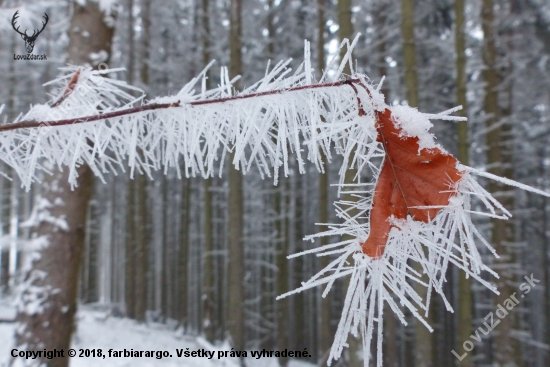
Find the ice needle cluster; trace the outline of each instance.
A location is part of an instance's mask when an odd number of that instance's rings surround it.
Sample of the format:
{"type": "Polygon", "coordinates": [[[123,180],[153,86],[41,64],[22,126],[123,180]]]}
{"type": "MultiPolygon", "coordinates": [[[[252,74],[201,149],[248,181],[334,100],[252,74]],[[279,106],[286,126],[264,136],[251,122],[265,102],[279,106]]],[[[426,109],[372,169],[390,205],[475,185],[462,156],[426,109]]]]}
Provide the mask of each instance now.
{"type": "Polygon", "coordinates": [[[384,302],[406,324],[403,306],[431,330],[425,319],[433,292],[441,296],[448,310],[453,311],[442,290],[450,262],[496,293],[495,287],[480,278],[483,271],[499,276],[483,264],[477,246],[482,245],[498,256],[472,223],[472,214],[507,219],[511,214],[474,180],[473,174],[481,175],[549,196],[544,192],[460,165],[461,179],[449,189],[454,192],[448,205],[440,207],[437,215],[427,223],[416,221],[409,217],[405,220],[389,219],[393,224],[383,255],[375,259],[363,254],[361,245],[369,235],[369,217],[376,183],[385,154],[384,147],[377,139],[376,113],[389,109],[405,135],[419,137],[419,146],[429,148],[435,144],[429,131],[430,119],[460,120],[450,115],[455,109],[429,116],[406,106],[389,107],[383,97],[365,76],[354,71],[350,56],[354,45],[345,40],[340,47],[348,46],[348,51],[338,66],[333,60],[321,79],[317,81],[310,62],[309,43],[305,44],[305,61],[293,72],[289,67],[290,60],[268,68],[261,80],[237,94],[225,68],[221,69],[218,87],[206,90],[206,70],[183,87],[176,95],[159,98],[146,102],[138,89],[102,75],[114,71],[67,68],[66,74],[53,82],[61,86],[59,95],[48,104],[33,106],[27,114],[19,116],[13,124],[37,126],[0,131],[0,159],[12,167],[27,188],[52,166],[70,171],[69,180],[72,185],[77,185],[77,167],[88,164],[98,178],[128,169],[151,175],[151,171],[175,169],[180,176],[211,176],[222,173],[227,153],[233,153],[233,166],[244,174],[254,167],[277,184],[279,168],[288,176],[290,159],[296,159],[301,174],[308,159],[323,173],[323,154],[331,160],[333,151],[343,156],[339,185],[340,191],[354,198],[335,202],[340,224],[329,224],[329,230],[306,238],[312,240],[321,236],[345,236],[342,241],[293,255],[316,254],[320,256],[336,255],[333,261],[299,288],[278,298],[321,285],[326,285],[324,297],[338,278],[350,276],[346,299],[328,363],[340,357],[349,333],[362,336],[365,367],[369,362],[369,346],[376,331],[378,344],[377,367],[382,365],[382,339],[384,302]],[[355,184],[344,184],[344,172],[352,167],[358,170],[355,184]],[[483,204],[486,211],[473,211],[469,203],[473,196],[483,204]],[[353,74],[346,81],[341,74],[347,63],[353,74]],[[361,182],[368,170],[372,181],[361,182]]]}

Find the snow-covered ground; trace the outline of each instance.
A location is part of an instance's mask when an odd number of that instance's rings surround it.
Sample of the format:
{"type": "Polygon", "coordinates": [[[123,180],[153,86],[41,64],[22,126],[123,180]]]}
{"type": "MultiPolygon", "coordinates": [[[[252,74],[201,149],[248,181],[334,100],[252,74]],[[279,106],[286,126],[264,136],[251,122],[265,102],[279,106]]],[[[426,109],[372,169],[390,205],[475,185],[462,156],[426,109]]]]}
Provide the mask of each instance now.
{"type": "MultiPolygon", "coordinates": [[[[107,312],[81,307],[77,317],[77,327],[71,348],[76,350],[78,356],[71,359],[70,367],[169,367],[174,366],[197,367],[237,367],[237,358],[223,357],[218,359],[218,351],[231,351],[228,345],[213,346],[203,339],[183,334],[165,325],[153,323],[139,324],[132,320],[128,319],[109,316],[107,312]],[[136,351],[154,351],[166,352],[173,357],[157,358],[108,357],[108,351],[112,348],[111,356],[116,351],[124,353],[124,349],[136,351]],[[199,351],[200,350],[214,352],[213,358],[201,357],[177,357],[177,350],[199,351]],[[98,357],[78,357],[81,349],[96,350],[101,349],[103,355],[107,354],[106,358],[98,357]]],[[[13,345],[14,323],[1,322],[0,327],[0,366],[6,366],[13,345]]],[[[246,360],[246,367],[278,367],[277,358],[264,358],[256,359],[249,356],[246,360]]],[[[16,313],[7,301],[0,301],[0,320],[12,319],[16,313]]],[[[291,360],[288,367],[312,367],[312,364],[295,360],[291,360]]]]}

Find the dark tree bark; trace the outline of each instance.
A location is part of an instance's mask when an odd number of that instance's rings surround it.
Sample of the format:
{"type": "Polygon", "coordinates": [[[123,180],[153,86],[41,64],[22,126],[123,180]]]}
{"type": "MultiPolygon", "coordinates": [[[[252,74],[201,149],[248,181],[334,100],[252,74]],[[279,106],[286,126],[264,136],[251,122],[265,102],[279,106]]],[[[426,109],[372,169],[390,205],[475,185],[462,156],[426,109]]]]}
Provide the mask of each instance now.
{"type": "MultiPolygon", "coordinates": [[[[18,308],[17,321],[24,327],[16,331],[16,343],[18,349],[37,350],[67,350],[70,346],[74,317],[77,305],[77,293],[78,277],[84,243],[86,211],[82,209],[88,204],[93,187],[86,182],[93,182],[92,171],[86,168],[79,169],[80,181],[81,186],[73,191],[68,183],[68,171],[48,177],[43,183],[42,200],[46,200],[51,206],[44,209],[49,215],[65,222],[66,226],[42,221],[33,232],[33,237],[37,238],[43,236],[47,243],[40,251],[40,259],[33,264],[33,268],[26,277],[22,294],[22,306],[18,308]],[[37,313],[33,311],[34,306],[39,306],[37,313]],[[37,297],[41,300],[38,304],[33,300],[37,297]]],[[[68,359],[66,353],[63,358],[36,360],[27,364],[38,366],[41,362],[52,367],[64,367],[68,365],[68,359]]]]}
{"type": "MultiPolygon", "coordinates": [[[[289,283],[288,278],[288,261],[286,258],[288,251],[288,235],[283,225],[283,213],[281,204],[283,199],[283,182],[279,181],[279,186],[274,194],[274,210],[276,217],[276,221],[275,225],[276,235],[275,241],[276,247],[275,264],[277,268],[277,275],[276,286],[277,294],[283,294],[288,291],[288,287],[289,283]]],[[[277,347],[279,351],[289,347],[289,300],[285,298],[277,301],[276,306],[277,340],[277,347]]],[[[279,364],[284,367],[288,364],[288,358],[279,358],[279,364]]]]}
{"type": "MultiPolygon", "coordinates": [[[[337,8],[339,29],[338,30],[338,35],[340,42],[347,38],[351,43],[353,34],[352,13],[352,0],[338,0],[337,8]]],[[[342,72],[349,75],[351,71],[348,63],[342,72]]],[[[346,51],[345,46],[340,52],[340,58],[342,59],[346,51]]]]}
{"type": "Polygon", "coordinates": [[[141,0],[142,12],[142,17],[141,15],[142,23],[142,61],[140,73],[141,75],[142,89],[146,92],[148,92],[150,73],[149,63],[150,61],[150,46],[151,12],[151,0],[141,0]]]}
{"type": "MultiPolygon", "coordinates": [[[[22,326],[17,328],[15,337],[17,349],[36,350],[65,350],[64,358],[27,360],[29,365],[43,364],[50,367],[67,367],[69,360],[66,353],[70,345],[77,302],[78,277],[84,248],[86,214],[93,187],[93,174],[88,166],[84,165],[77,169],[79,186],[72,190],[68,182],[69,169],[46,176],[42,184],[41,199],[36,202],[43,205],[34,209],[56,220],[42,220],[34,226],[32,236],[36,239],[42,238],[44,245],[38,251],[40,257],[32,265],[23,285],[21,305],[18,309],[17,321],[22,326]]],[[[79,65],[87,64],[94,65],[89,54],[104,51],[110,54],[111,42],[114,30],[104,23],[104,15],[95,2],[87,2],[86,6],[75,5],[74,12],[69,34],[68,62],[79,65]]]]}
{"type": "MultiPolygon", "coordinates": [[[[146,317],[148,290],[148,271],[149,267],[148,256],[148,239],[149,227],[147,202],[148,200],[148,178],[143,174],[136,173],[134,179],[134,202],[135,208],[133,216],[135,225],[134,237],[135,241],[134,257],[135,267],[134,272],[135,302],[134,309],[135,319],[141,322],[145,321],[146,317]]],[[[142,51],[140,73],[142,88],[144,91],[148,91],[149,79],[149,49],[150,27],[150,0],[141,0],[140,4],[142,8],[141,18],[142,22],[142,51]]]]}
{"type": "Polygon", "coordinates": [[[135,319],[141,322],[145,321],[147,305],[147,285],[148,257],[147,234],[147,179],[145,175],[141,174],[136,174],[134,192],[134,199],[135,211],[134,215],[135,227],[134,238],[135,236],[135,247],[134,251],[135,255],[134,261],[135,263],[135,280],[134,284],[135,290],[135,296],[134,315],[135,319]]]}
{"type": "MultiPolygon", "coordinates": [[[[127,198],[126,231],[127,235],[126,239],[125,254],[125,306],[126,316],[130,318],[135,318],[135,264],[135,223],[134,219],[135,207],[135,180],[130,179],[127,185],[127,198]]],[[[128,75],[128,83],[133,85],[134,67],[134,50],[135,46],[134,37],[134,19],[133,14],[134,0],[128,0],[127,6],[128,10],[128,61],[127,65],[128,75]]]]}
{"type": "MultiPolygon", "coordinates": [[[[229,217],[228,224],[229,228],[228,261],[228,294],[227,317],[227,328],[232,346],[237,350],[244,350],[245,344],[244,299],[244,275],[245,255],[243,239],[243,180],[241,171],[237,170],[233,167],[234,154],[232,152],[229,159],[231,164],[228,168],[229,172],[229,194],[228,213],[229,217]]],[[[229,72],[231,78],[242,74],[242,0],[230,0],[230,63],[229,72]]],[[[240,364],[244,364],[243,359],[240,364]]]]}
{"type": "Polygon", "coordinates": [[[126,235],[125,258],[125,313],[128,318],[135,318],[135,274],[134,270],[136,266],[135,263],[135,223],[134,219],[135,205],[135,199],[134,195],[135,189],[135,180],[129,180],[127,186],[128,193],[127,198],[126,219],[127,217],[126,229],[127,237],[126,235]]]}
{"type": "Polygon", "coordinates": [[[181,242],[179,252],[179,290],[180,298],[179,313],[178,317],[181,324],[187,327],[189,325],[188,314],[188,275],[189,269],[188,265],[189,259],[189,240],[190,208],[191,180],[185,179],[182,191],[182,200],[181,205],[182,211],[181,215],[180,234],[181,242]]]}
{"type": "MultiPolygon", "coordinates": [[[[456,81],[457,89],[456,96],[458,105],[462,105],[463,109],[457,113],[461,116],[467,117],[467,108],[468,108],[466,95],[467,91],[466,66],[466,42],[464,30],[465,24],[465,0],[456,0],[454,9],[456,18],[455,31],[456,75],[456,81]]],[[[463,348],[462,343],[468,339],[473,331],[473,298],[471,286],[472,278],[466,278],[464,272],[459,272],[458,289],[458,308],[457,312],[458,324],[458,331],[457,344],[454,349],[460,352],[463,348]]],[[[468,136],[468,121],[461,121],[457,123],[458,159],[463,164],[468,165],[469,156],[468,151],[469,147],[468,136]]],[[[462,367],[473,367],[473,360],[470,352],[457,364],[462,367]]]]}
{"type": "MultiPolygon", "coordinates": [[[[202,327],[207,340],[214,341],[215,328],[219,327],[215,321],[213,310],[214,310],[214,274],[213,257],[212,253],[214,249],[213,202],[212,188],[213,178],[204,179],[204,245],[203,264],[204,274],[202,291],[203,290],[201,301],[203,310],[203,318],[202,327]]],[[[210,0],[201,0],[202,50],[202,63],[204,68],[211,60],[210,43],[210,19],[209,14],[210,4],[210,0]]],[[[208,77],[205,84],[208,90],[211,85],[211,81],[208,77]]]]}

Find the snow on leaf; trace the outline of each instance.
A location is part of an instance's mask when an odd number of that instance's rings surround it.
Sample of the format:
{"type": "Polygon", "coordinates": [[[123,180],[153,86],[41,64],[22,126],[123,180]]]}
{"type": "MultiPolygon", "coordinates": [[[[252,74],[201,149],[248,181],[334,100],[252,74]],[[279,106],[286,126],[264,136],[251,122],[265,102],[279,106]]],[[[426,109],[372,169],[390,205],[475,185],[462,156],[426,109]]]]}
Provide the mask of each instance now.
{"type": "Polygon", "coordinates": [[[383,113],[377,112],[377,126],[378,136],[377,141],[381,143],[386,154],[383,165],[374,190],[373,205],[370,214],[370,232],[366,241],[361,245],[364,253],[370,257],[377,258],[382,256],[391,228],[396,227],[390,223],[390,219],[397,220],[404,220],[409,215],[415,220],[427,223],[437,215],[441,208],[449,204],[449,199],[454,195],[453,188],[462,176],[462,172],[456,170],[457,160],[450,155],[443,152],[437,146],[420,148],[418,136],[404,136],[402,125],[393,119],[391,111],[387,108],[383,113]]]}
{"type": "MultiPolygon", "coordinates": [[[[323,153],[331,161],[333,149],[342,156],[339,192],[352,195],[357,200],[341,200],[334,203],[340,223],[326,225],[329,230],[304,238],[310,240],[325,236],[346,236],[344,240],[294,255],[335,256],[327,266],[297,289],[278,297],[284,297],[320,285],[325,285],[324,298],[337,278],[351,276],[342,314],[328,360],[329,364],[340,357],[350,333],[362,336],[365,366],[369,366],[370,344],[375,328],[378,335],[377,367],[382,363],[382,332],[384,302],[405,325],[404,307],[431,331],[425,319],[433,292],[439,294],[448,310],[453,311],[442,290],[448,266],[452,263],[496,294],[498,290],[481,276],[482,270],[499,277],[482,262],[478,246],[484,246],[497,257],[495,251],[472,223],[472,214],[504,219],[512,215],[474,180],[473,174],[480,175],[544,195],[548,193],[462,165],[434,142],[430,119],[464,120],[452,115],[460,106],[434,115],[424,114],[406,106],[387,106],[381,93],[370,85],[366,76],[355,72],[345,81],[340,76],[347,62],[353,71],[351,52],[355,44],[345,40],[340,47],[348,46],[348,52],[334,73],[332,61],[320,81],[316,82],[310,59],[309,44],[305,44],[305,62],[292,73],[288,61],[278,63],[258,82],[236,95],[226,68],[222,68],[219,87],[206,91],[205,72],[193,79],[174,96],[166,96],[144,103],[142,96],[135,98],[127,91],[139,89],[100,75],[115,71],[67,68],[67,74],[53,81],[61,86],[59,94],[49,105],[34,105],[26,115],[19,116],[14,123],[0,126],[0,160],[11,166],[26,188],[57,167],[69,169],[69,183],[77,185],[77,166],[88,164],[97,177],[127,169],[151,174],[153,170],[175,169],[178,175],[212,177],[217,168],[221,174],[226,155],[234,152],[233,166],[245,173],[255,166],[262,176],[272,177],[277,185],[279,168],[288,176],[290,159],[296,159],[300,173],[304,172],[306,158],[323,172],[323,153]],[[356,184],[344,183],[344,174],[350,168],[357,168],[356,184]],[[482,209],[471,210],[471,198],[478,200],[482,209]],[[417,294],[417,286],[426,287],[425,297],[417,294]],[[366,176],[373,178],[371,182],[362,182],[366,176]]],[[[28,312],[40,312],[43,289],[38,288],[26,295],[33,306],[28,312]]],[[[47,211],[30,219],[55,223],[62,228],[64,223],[48,217],[47,211]]],[[[50,203],[42,203],[45,210],[50,203]]]]}

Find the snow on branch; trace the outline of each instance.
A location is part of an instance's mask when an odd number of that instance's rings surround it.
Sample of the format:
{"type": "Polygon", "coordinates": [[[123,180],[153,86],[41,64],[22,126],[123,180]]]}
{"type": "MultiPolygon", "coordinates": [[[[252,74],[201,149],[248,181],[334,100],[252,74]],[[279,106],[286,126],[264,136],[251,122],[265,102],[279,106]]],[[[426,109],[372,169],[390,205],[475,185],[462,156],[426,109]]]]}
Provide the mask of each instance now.
{"type": "Polygon", "coordinates": [[[279,168],[288,176],[290,159],[296,159],[300,173],[305,171],[305,160],[312,162],[320,172],[324,171],[322,154],[331,159],[332,146],[343,158],[338,189],[353,198],[335,202],[339,224],[326,224],[328,231],[307,237],[311,241],[318,237],[347,235],[349,239],[291,256],[315,253],[319,256],[337,256],[326,267],[299,288],[278,298],[325,284],[324,298],[338,277],[351,276],[342,314],[328,363],[340,357],[349,333],[363,336],[364,362],[368,367],[370,344],[376,326],[378,345],[377,366],[381,366],[383,311],[385,301],[405,325],[404,306],[430,330],[426,320],[433,291],[441,296],[448,310],[453,311],[443,292],[446,270],[452,263],[495,293],[499,291],[481,276],[482,270],[499,277],[483,263],[477,247],[481,244],[497,257],[496,252],[473,225],[472,214],[505,219],[511,214],[475,181],[472,174],[480,175],[548,196],[546,192],[464,166],[437,144],[429,131],[432,125],[429,119],[464,120],[452,115],[459,107],[436,114],[424,114],[407,106],[387,106],[378,88],[372,87],[365,75],[354,72],[351,54],[357,39],[350,45],[346,39],[340,46],[349,48],[338,67],[334,65],[336,71],[331,81],[328,72],[317,82],[309,57],[309,42],[305,42],[305,60],[294,72],[289,68],[290,60],[276,64],[262,79],[241,92],[235,92],[226,68],[221,69],[219,86],[206,90],[206,69],[173,96],[159,97],[144,104],[142,91],[123,82],[102,77],[113,70],[98,71],[68,67],[65,75],[52,82],[60,86],[59,94],[50,104],[36,105],[12,123],[0,126],[0,159],[12,167],[27,189],[52,165],[69,170],[69,182],[77,185],[77,167],[87,163],[100,179],[106,174],[130,169],[132,176],[136,170],[151,176],[151,171],[175,169],[179,175],[211,177],[217,172],[221,175],[227,153],[234,152],[232,164],[244,174],[254,167],[277,184],[279,168]],[[357,167],[356,183],[344,182],[345,170],[357,167]],[[470,200],[475,197],[485,209],[472,210],[470,200]],[[346,80],[341,74],[347,62],[353,73],[346,80]],[[416,284],[428,289],[424,298],[418,294],[416,284]],[[365,171],[370,171],[371,182],[362,182],[365,171]]]}
{"type": "Polygon", "coordinates": [[[55,163],[61,170],[65,167],[71,171],[71,185],[77,185],[76,167],[87,163],[99,178],[108,172],[124,171],[127,167],[151,175],[152,170],[175,168],[179,174],[182,161],[185,176],[213,176],[217,168],[221,175],[225,154],[235,150],[233,165],[245,173],[255,165],[262,175],[270,177],[275,172],[274,182],[278,183],[277,168],[284,167],[284,174],[288,175],[289,155],[294,154],[301,173],[306,159],[312,161],[323,172],[321,152],[330,156],[330,145],[335,142],[339,152],[348,157],[353,150],[368,151],[367,143],[375,138],[373,94],[381,102],[384,98],[374,90],[370,90],[364,76],[357,75],[352,79],[321,83],[315,83],[311,61],[307,59],[294,73],[288,66],[290,61],[280,62],[259,81],[239,94],[235,93],[225,67],[221,71],[221,84],[213,90],[204,90],[205,72],[190,82],[176,95],[157,98],[143,105],[142,98],[132,98],[128,90],[138,90],[122,82],[104,78],[100,75],[113,70],[100,71],[66,68],[67,74],[53,82],[64,86],[69,81],[62,94],[48,105],[34,105],[26,115],[19,116],[12,124],[0,126],[0,158],[14,168],[27,190],[38,177],[37,172],[46,170],[41,163],[43,158],[55,163]]]}

